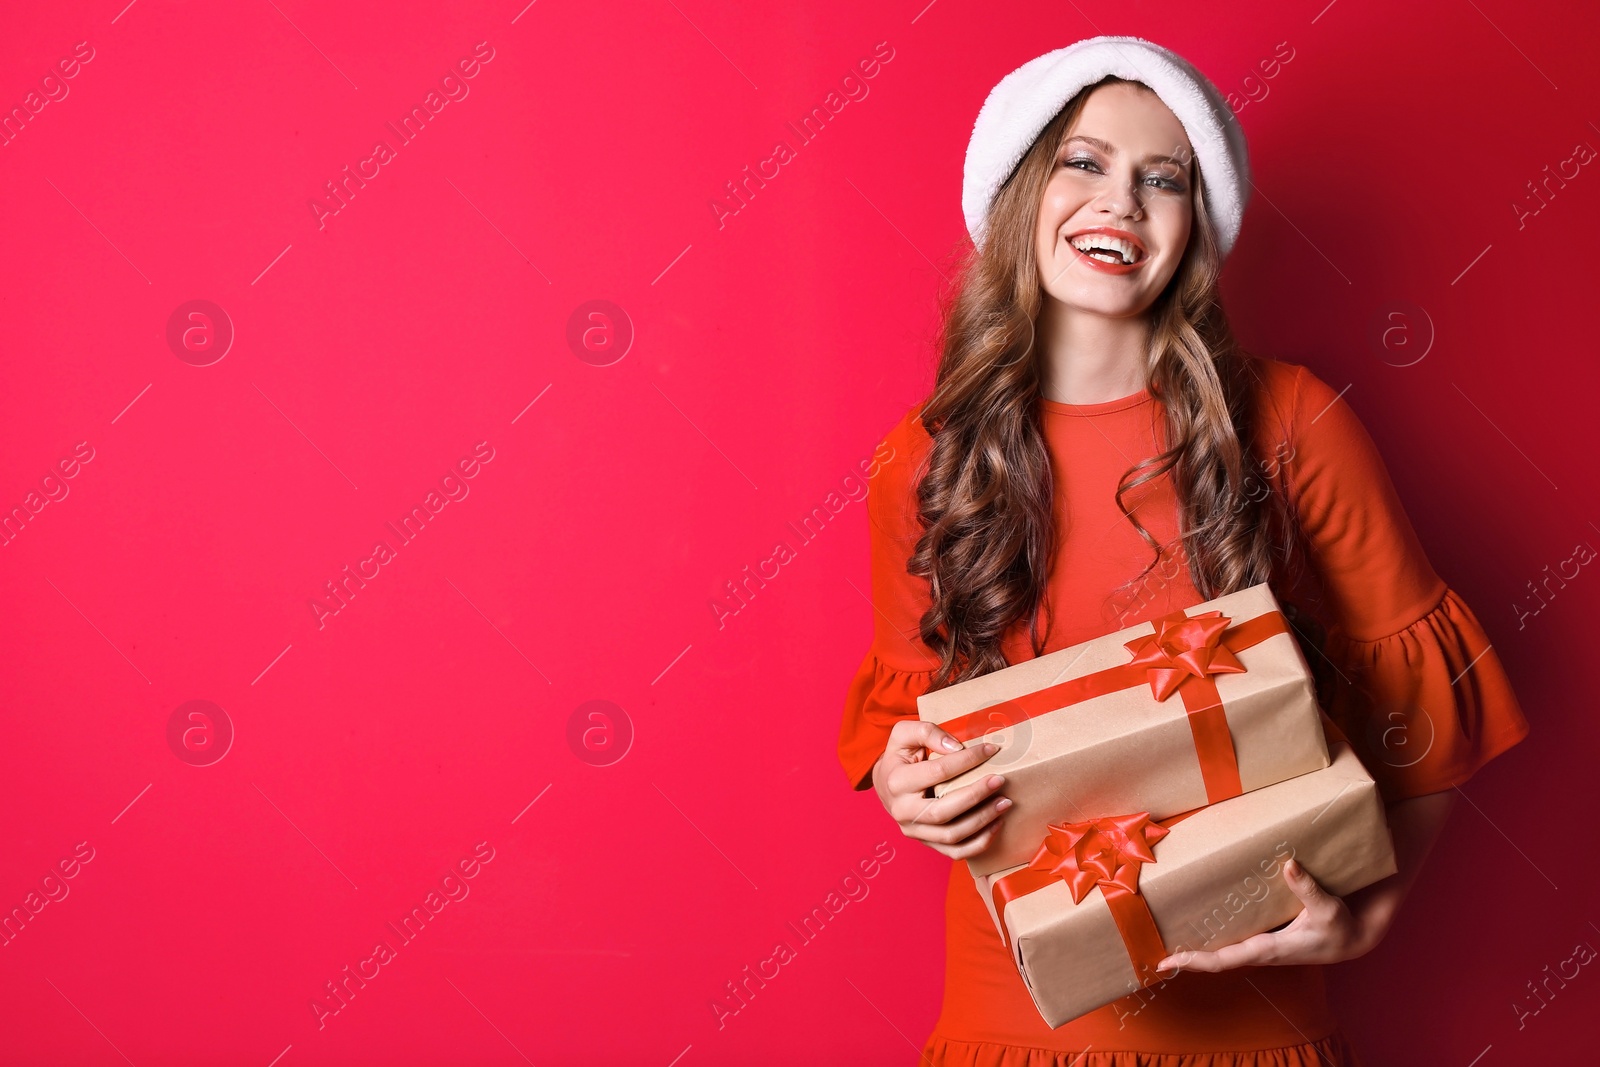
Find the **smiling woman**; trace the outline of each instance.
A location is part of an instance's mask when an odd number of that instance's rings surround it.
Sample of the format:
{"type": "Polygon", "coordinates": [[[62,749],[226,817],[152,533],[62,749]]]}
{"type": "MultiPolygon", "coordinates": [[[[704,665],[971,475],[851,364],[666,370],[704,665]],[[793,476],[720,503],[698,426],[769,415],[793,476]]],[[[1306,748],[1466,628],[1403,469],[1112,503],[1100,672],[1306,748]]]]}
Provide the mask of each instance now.
{"type": "MultiPolygon", "coordinates": [[[[922,695],[1264,582],[1335,676],[1318,692],[1331,736],[1347,738],[1387,802],[1397,873],[1341,898],[1327,892],[1293,860],[1281,872],[1304,909],[1288,925],[1233,942],[1236,896],[1217,917],[1217,935],[1192,951],[1161,930],[1160,996],[1129,996],[1051,1028],[1036,1008],[965,864],[952,862],[946,889],[944,1008],[921,1053],[932,1067],[1348,1067],[1361,1062],[1329,1006],[1320,965],[1360,956],[1382,940],[1448,813],[1453,789],[1529,732],[1504,670],[1476,617],[1430,566],[1371,438],[1342,396],[1304,368],[1247,353],[1236,342],[1222,308],[1217,279],[1239,232],[1250,184],[1244,134],[1216,87],[1178,55],[1136,37],[1098,37],[1040,56],[1007,75],[989,95],[974,127],[964,170],[963,209],[974,243],[945,316],[935,387],[888,434],[894,457],[869,487],[874,636],[846,695],[838,757],[853,787],[874,792],[903,834],[956,861],[983,853],[1013,809],[995,772],[934,797],[932,787],[985,764],[996,746],[961,743],[917,713],[922,695]],[[1385,750],[1383,722],[1395,708],[1425,707],[1434,734],[1421,758],[1385,750]]],[[[1060,948],[1083,967],[1092,953],[1060,948]]]]}
{"type": "Polygon", "coordinates": [[[1064,312],[1071,306],[1108,318],[1137,323],[1143,309],[1151,307],[1173,277],[1188,248],[1193,221],[1193,187],[1198,184],[1193,149],[1182,124],[1149,88],[1138,82],[1110,78],[1084,100],[1059,148],[1038,211],[1036,253],[1047,299],[1041,307],[1036,326],[1044,342],[1079,355],[1071,361],[1051,361],[1044,384],[1044,395],[1063,401],[1094,402],[1133,393],[1145,383],[1145,359],[1129,359],[1128,344],[1144,345],[1146,330],[1121,330],[1124,340],[1111,347],[1098,343],[1085,332],[1097,320],[1064,312]]]}
{"type": "MultiPolygon", "coordinates": [[[[1142,239],[1134,232],[1105,225],[1096,225],[1074,230],[1066,236],[1073,249],[1090,257],[1088,265],[1114,273],[1126,273],[1147,262],[1150,253],[1142,239]]],[[[1151,155],[1145,160],[1131,160],[1136,180],[1170,194],[1184,224],[1183,240],[1187,235],[1190,149],[1180,127],[1176,134],[1182,159],[1169,155],[1151,155]]],[[[1117,181],[1113,160],[1124,154],[1115,144],[1080,132],[1066,139],[1060,170],[1117,181]]],[[[1155,118],[1160,126],[1169,126],[1162,113],[1143,109],[1128,94],[1143,88],[1137,83],[1116,81],[1114,92],[1094,94],[1089,105],[1096,111],[1115,110],[1129,126],[1143,117],[1155,118]]],[[[1084,178],[1083,191],[1092,191],[1093,186],[1084,178]]],[[[1048,218],[1041,212],[1041,224],[1048,218]]]]}

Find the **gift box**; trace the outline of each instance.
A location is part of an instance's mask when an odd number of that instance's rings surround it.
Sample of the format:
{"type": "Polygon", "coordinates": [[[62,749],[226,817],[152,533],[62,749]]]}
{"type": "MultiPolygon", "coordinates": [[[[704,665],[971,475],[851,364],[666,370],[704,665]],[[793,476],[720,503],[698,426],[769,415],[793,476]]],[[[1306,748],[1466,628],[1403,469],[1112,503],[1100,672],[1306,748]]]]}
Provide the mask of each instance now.
{"type": "Polygon", "coordinates": [[[974,880],[1040,1014],[1052,1028],[1145,987],[1167,980],[1152,969],[1165,955],[1184,950],[1211,951],[1287,922],[1304,907],[1282,876],[1282,863],[1292,857],[1331,894],[1342,896],[1397,872],[1384,805],[1374,782],[1347,743],[1337,741],[1330,766],[1159,822],[1144,812],[1050,826],[1031,863],[974,880]]]}
{"type": "Polygon", "coordinates": [[[987,761],[934,787],[937,797],[997,772],[1006,776],[1005,794],[1013,801],[988,848],[966,860],[975,876],[1029,861],[1050,821],[1145,810],[1158,820],[1328,766],[1328,752],[1311,674],[1285,616],[1266,584],[1261,584],[918,697],[918,713],[969,745],[989,741],[1000,747],[987,761]]]}

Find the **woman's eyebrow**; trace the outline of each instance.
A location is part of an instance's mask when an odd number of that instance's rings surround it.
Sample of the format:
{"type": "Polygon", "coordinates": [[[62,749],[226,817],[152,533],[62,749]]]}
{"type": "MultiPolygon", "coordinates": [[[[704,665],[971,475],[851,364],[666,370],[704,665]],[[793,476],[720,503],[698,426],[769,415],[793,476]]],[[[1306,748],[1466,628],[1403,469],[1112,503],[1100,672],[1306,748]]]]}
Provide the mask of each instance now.
{"type": "MultiPolygon", "coordinates": [[[[1077,141],[1086,143],[1108,154],[1117,155],[1117,149],[1110,143],[1092,136],[1079,134],[1071,136],[1064,141],[1064,145],[1077,141]]],[[[1186,166],[1187,161],[1173,156],[1154,154],[1147,157],[1145,162],[1167,162],[1182,168],[1186,166]]]]}

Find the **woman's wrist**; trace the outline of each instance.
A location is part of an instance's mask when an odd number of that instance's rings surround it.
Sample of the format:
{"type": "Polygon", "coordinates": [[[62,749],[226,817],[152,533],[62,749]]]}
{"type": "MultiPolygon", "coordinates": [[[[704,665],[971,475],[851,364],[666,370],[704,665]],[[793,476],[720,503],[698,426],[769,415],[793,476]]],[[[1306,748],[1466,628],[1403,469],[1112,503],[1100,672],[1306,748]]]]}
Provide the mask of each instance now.
{"type": "Polygon", "coordinates": [[[1395,851],[1397,872],[1387,878],[1350,894],[1346,900],[1359,925],[1363,954],[1379,944],[1392,926],[1405,900],[1420,875],[1422,868],[1454,805],[1453,790],[1394,800],[1386,806],[1395,851]]]}
{"type": "Polygon", "coordinates": [[[1410,882],[1397,874],[1353,893],[1345,898],[1357,925],[1357,948],[1352,957],[1363,955],[1377,947],[1387,934],[1410,887],[1410,882]]]}

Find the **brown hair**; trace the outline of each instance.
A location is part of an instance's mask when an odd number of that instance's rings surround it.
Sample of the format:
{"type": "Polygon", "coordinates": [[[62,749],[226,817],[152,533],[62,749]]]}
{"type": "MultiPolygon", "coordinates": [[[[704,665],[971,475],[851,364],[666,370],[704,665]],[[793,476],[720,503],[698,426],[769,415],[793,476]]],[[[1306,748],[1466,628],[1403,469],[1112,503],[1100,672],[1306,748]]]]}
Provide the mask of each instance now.
{"type": "MultiPolygon", "coordinates": [[[[929,579],[933,602],[920,621],[920,637],[942,657],[930,687],[935,689],[1006,666],[1001,642],[1010,626],[1027,614],[1034,655],[1044,651],[1038,622],[1054,543],[1053,480],[1039,412],[1041,366],[1033,343],[1043,292],[1034,246],[1038,211],[1063,138],[1094,88],[1126,79],[1109,77],[1080,91],[1046,126],[991,203],[983,253],[970,247],[962,259],[954,297],[944,303],[936,384],[918,412],[933,441],[916,493],[923,532],[908,563],[908,572],[929,579]]],[[[1253,460],[1240,440],[1251,440],[1256,378],[1251,357],[1239,349],[1225,318],[1218,289],[1220,258],[1215,228],[1206,212],[1198,161],[1193,161],[1193,222],[1187,248],[1170,282],[1151,308],[1150,390],[1163,404],[1169,448],[1132,466],[1119,480],[1116,503],[1155,554],[1136,582],[1162,560],[1162,547],[1128,509],[1123,496],[1136,487],[1170,472],[1179,502],[1180,546],[1195,588],[1207,599],[1265,581],[1273,574],[1275,557],[1290,552],[1295,536],[1277,492],[1247,493],[1253,460]]]]}

